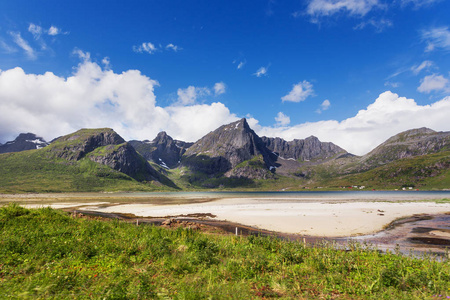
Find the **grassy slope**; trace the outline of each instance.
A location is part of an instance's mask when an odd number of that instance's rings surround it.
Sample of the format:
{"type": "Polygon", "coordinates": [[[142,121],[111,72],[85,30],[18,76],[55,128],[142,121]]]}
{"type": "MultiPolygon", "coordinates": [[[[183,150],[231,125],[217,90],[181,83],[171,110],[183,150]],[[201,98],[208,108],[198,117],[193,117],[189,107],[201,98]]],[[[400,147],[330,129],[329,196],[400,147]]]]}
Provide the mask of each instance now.
{"type": "Polygon", "coordinates": [[[445,151],[434,154],[419,156],[412,158],[399,160],[363,173],[344,176],[343,177],[325,181],[324,184],[335,187],[349,185],[364,185],[370,188],[383,189],[398,189],[409,186],[422,189],[441,189],[450,188],[450,151],[445,151]]]}
{"type": "Polygon", "coordinates": [[[62,212],[46,208],[35,210],[27,210],[15,205],[0,208],[0,297],[28,299],[148,299],[152,298],[167,299],[247,299],[270,298],[303,299],[430,299],[435,295],[450,295],[450,262],[438,262],[428,259],[415,259],[389,253],[384,255],[356,244],[352,245],[349,252],[337,250],[332,246],[308,247],[296,242],[286,242],[272,238],[207,235],[193,230],[180,228],[173,230],[149,226],[138,226],[117,221],[104,221],[73,218],[62,212]]]}
{"type": "Polygon", "coordinates": [[[146,184],[140,183],[125,174],[118,172],[106,166],[95,163],[85,158],[79,161],[72,162],[62,159],[53,159],[47,158],[46,152],[41,149],[14,153],[0,154],[0,192],[5,193],[36,192],[44,192],[111,191],[126,191],[164,189],[165,187],[153,184],[146,184]]]}

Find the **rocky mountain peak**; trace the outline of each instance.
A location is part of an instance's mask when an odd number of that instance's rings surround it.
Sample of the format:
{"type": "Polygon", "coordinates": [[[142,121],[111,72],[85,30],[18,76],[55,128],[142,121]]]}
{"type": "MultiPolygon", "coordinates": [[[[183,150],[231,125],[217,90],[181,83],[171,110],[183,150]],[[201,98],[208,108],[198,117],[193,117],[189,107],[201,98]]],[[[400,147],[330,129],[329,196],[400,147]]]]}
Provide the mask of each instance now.
{"type": "Polygon", "coordinates": [[[250,127],[245,118],[235,122],[222,126],[206,135],[191,146],[186,152],[183,157],[182,164],[198,171],[210,174],[226,172],[229,171],[244,161],[249,160],[257,156],[261,156],[266,165],[267,169],[271,166],[271,162],[270,153],[267,149],[262,141],[250,127]]]}
{"type": "Polygon", "coordinates": [[[70,160],[78,160],[85,156],[85,154],[90,152],[99,147],[109,145],[116,145],[124,143],[126,141],[113,130],[109,128],[103,128],[99,129],[83,129],[79,130],[74,133],[61,137],[56,140],[49,145],[48,150],[52,155],[58,157],[70,160]]]}
{"type": "Polygon", "coordinates": [[[42,148],[48,145],[48,144],[42,137],[38,137],[35,133],[20,133],[14,141],[10,141],[4,144],[5,145],[0,144],[0,153],[14,152],[18,152],[27,150],[38,149],[42,148]]]}
{"type": "Polygon", "coordinates": [[[179,164],[181,157],[185,152],[193,143],[188,143],[181,141],[175,140],[166,133],[167,132],[161,131],[151,142],[131,141],[129,142],[136,150],[139,153],[148,161],[152,161],[157,164],[166,169],[175,168],[179,164]]]}

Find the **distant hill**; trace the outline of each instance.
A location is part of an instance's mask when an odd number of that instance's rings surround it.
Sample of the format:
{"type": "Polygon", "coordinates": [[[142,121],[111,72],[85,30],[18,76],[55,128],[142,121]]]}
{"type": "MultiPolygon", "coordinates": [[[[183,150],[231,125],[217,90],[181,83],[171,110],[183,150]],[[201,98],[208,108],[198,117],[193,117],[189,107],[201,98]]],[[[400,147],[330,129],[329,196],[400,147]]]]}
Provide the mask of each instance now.
{"type": "Polygon", "coordinates": [[[390,138],[370,152],[359,159],[360,170],[368,170],[401,159],[436,153],[442,151],[450,150],[450,132],[437,132],[428,128],[420,128],[406,131],[398,134],[390,138]]]}
{"type": "Polygon", "coordinates": [[[18,152],[27,150],[38,149],[43,148],[49,144],[41,137],[39,137],[32,133],[22,133],[13,141],[9,141],[4,144],[0,144],[0,153],[18,152]]]}

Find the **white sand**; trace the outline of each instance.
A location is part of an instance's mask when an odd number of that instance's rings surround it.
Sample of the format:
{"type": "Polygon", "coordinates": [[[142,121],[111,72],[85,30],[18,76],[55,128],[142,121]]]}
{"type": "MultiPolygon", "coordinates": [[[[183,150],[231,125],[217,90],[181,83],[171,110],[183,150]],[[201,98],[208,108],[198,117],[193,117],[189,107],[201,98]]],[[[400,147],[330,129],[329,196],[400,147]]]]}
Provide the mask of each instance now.
{"type": "Polygon", "coordinates": [[[90,206],[85,206],[81,209],[105,212],[128,213],[144,217],[156,217],[177,216],[201,213],[210,213],[216,216],[216,220],[226,220],[273,231],[306,235],[334,237],[369,234],[382,230],[384,226],[398,218],[419,214],[434,214],[450,212],[450,203],[438,204],[431,202],[370,202],[364,201],[338,202],[300,202],[287,199],[271,201],[267,199],[249,198],[229,198],[205,203],[191,204],[167,205],[137,204],[125,204],[106,207],[90,206]]]}

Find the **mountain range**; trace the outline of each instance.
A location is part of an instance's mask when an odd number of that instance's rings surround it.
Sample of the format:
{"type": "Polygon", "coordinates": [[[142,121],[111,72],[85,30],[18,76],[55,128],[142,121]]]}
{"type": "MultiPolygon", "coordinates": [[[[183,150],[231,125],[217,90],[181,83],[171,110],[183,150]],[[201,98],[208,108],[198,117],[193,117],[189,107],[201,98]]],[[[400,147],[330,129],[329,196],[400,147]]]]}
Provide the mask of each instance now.
{"type": "Polygon", "coordinates": [[[172,139],[166,132],[161,132],[151,141],[126,141],[111,129],[82,129],[76,132],[56,139],[49,143],[31,133],[21,134],[13,141],[0,146],[0,156],[0,171],[6,175],[0,176],[0,190],[11,191],[18,181],[27,182],[29,177],[37,185],[35,177],[61,177],[59,171],[68,176],[67,190],[110,190],[114,186],[127,190],[124,180],[131,184],[133,190],[146,189],[201,189],[205,188],[296,189],[324,186],[331,188],[356,185],[380,188],[384,180],[388,187],[416,186],[427,187],[428,180],[434,183],[429,187],[448,188],[450,161],[450,132],[437,132],[426,128],[414,129],[395,135],[364,156],[355,156],[335,144],[321,141],[314,136],[286,141],[277,137],[259,137],[250,127],[245,118],[235,122],[224,125],[209,133],[194,143],[190,143],[172,139]],[[378,172],[384,167],[384,173],[376,175],[379,180],[371,180],[366,178],[370,172],[378,172]],[[90,183],[83,187],[83,179],[91,178],[90,183]],[[398,171],[409,169],[406,175],[398,171]],[[10,179],[2,179],[7,175],[10,179]]]}

